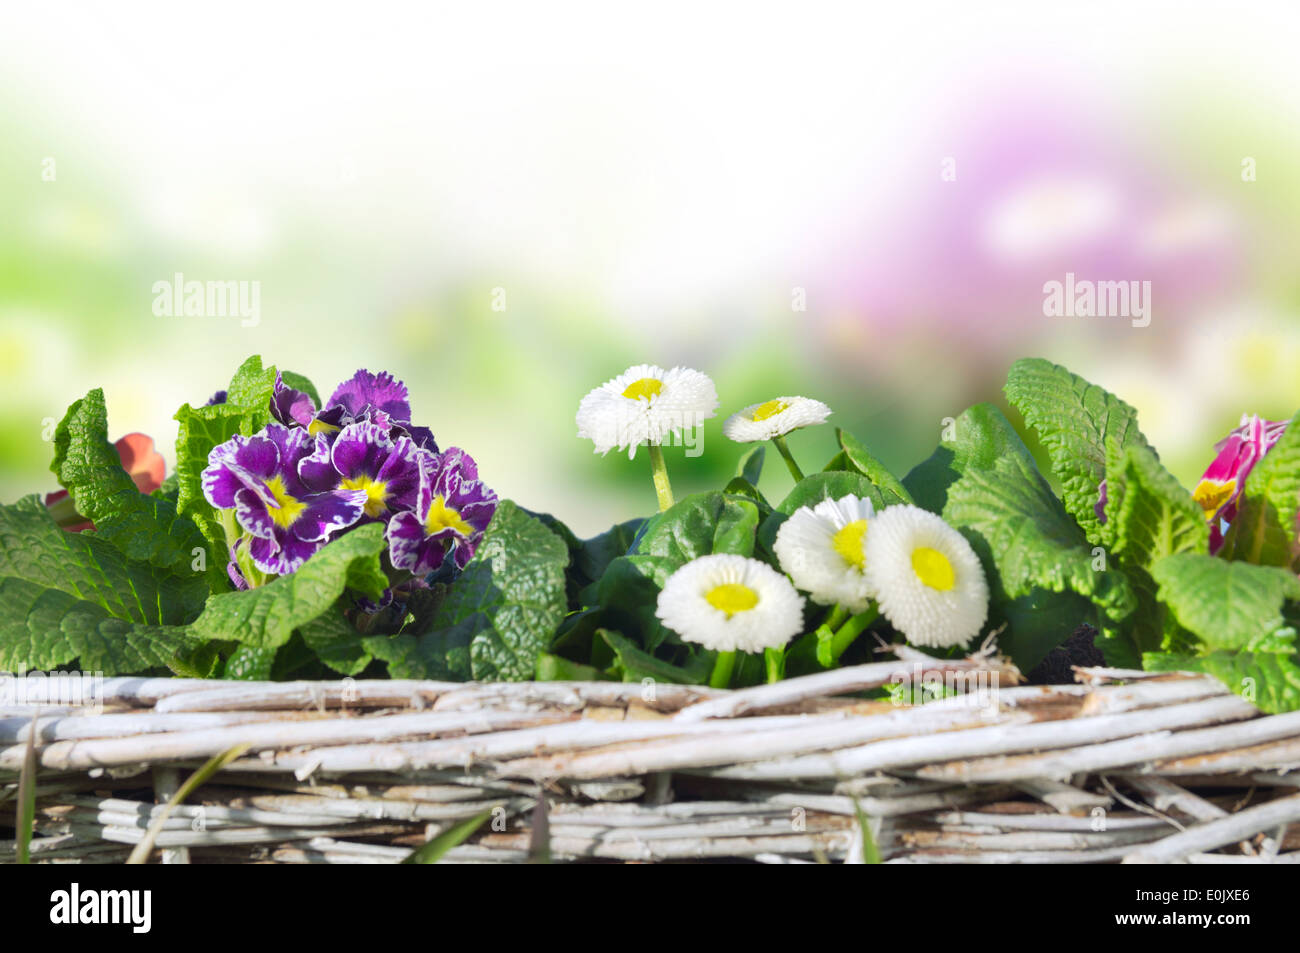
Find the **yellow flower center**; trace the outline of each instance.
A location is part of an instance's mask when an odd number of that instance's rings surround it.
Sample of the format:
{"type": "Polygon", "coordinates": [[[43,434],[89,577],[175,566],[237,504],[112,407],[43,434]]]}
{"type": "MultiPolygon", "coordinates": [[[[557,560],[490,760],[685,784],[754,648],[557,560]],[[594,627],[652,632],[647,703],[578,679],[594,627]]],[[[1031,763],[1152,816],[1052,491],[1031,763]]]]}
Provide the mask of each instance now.
{"type": "Polygon", "coordinates": [[[945,591],[951,590],[955,584],[955,574],[951,564],[945,555],[934,549],[927,547],[918,547],[912,551],[911,561],[913,569],[922,583],[936,590],[945,591]]]}
{"type": "Polygon", "coordinates": [[[449,528],[464,536],[469,536],[473,534],[474,530],[472,526],[464,521],[456,509],[446,506],[444,496],[436,495],[432,501],[425,525],[427,535],[431,535],[449,528]]]}
{"type": "Polygon", "coordinates": [[[783,412],[791,405],[788,402],[776,399],[765,402],[754,409],[751,419],[755,422],[760,422],[783,412]]]}
{"type": "Polygon", "coordinates": [[[757,592],[748,586],[737,583],[724,583],[713,588],[704,596],[711,606],[724,612],[729,618],[735,614],[753,609],[759,603],[759,597],[757,592]]]}
{"type": "Polygon", "coordinates": [[[274,524],[282,528],[290,528],[308,506],[289,494],[281,477],[277,476],[268,480],[266,484],[276,502],[276,506],[268,508],[268,512],[274,524]]]}
{"type": "Polygon", "coordinates": [[[342,428],[322,421],[318,419],[313,419],[307,428],[309,435],[314,436],[324,433],[328,433],[339,432],[342,428]]]}
{"type": "Polygon", "coordinates": [[[1209,480],[1202,480],[1196,487],[1193,493],[1194,499],[1200,504],[1208,520],[1212,520],[1216,512],[1230,499],[1236,488],[1236,479],[1231,479],[1223,483],[1209,480]]]}
{"type": "Polygon", "coordinates": [[[850,565],[860,570],[865,566],[864,541],[868,526],[866,519],[860,519],[851,522],[836,532],[832,538],[832,548],[850,565]]]}
{"type": "Polygon", "coordinates": [[[662,392],[663,384],[659,379],[646,377],[639,379],[628,386],[623,393],[623,397],[634,400],[649,399],[657,396],[662,392]]]}
{"type": "Polygon", "coordinates": [[[367,499],[364,505],[364,511],[368,516],[377,517],[386,511],[387,482],[376,481],[365,474],[354,478],[348,478],[341,481],[342,489],[365,491],[367,499]]]}

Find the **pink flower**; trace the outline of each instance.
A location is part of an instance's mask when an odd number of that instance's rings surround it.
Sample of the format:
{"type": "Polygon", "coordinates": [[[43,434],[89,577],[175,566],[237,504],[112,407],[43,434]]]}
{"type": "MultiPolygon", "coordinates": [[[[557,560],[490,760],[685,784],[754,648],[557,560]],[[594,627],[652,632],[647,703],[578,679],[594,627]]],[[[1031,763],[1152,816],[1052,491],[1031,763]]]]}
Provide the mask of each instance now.
{"type": "Polygon", "coordinates": [[[1285,431],[1288,421],[1267,421],[1255,415],[1243,414],[1240,425],[1216,445],[1217,456],[1207,469],[1192,494],[1204,511],[1211,530],[1211,552],[1217,552],[1224,542],[1223,530],[1236,515],[1239,500],[1247,478],[1255,465],[1277,442],[1285,431]]]}

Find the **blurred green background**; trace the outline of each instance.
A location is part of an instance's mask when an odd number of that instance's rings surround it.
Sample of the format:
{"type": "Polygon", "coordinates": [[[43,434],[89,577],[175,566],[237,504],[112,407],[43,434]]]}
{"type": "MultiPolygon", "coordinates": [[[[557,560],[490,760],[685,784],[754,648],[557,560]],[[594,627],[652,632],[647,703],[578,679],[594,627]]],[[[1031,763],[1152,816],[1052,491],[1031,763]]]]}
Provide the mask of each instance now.
{"type": "MultiPolygon", "coordinates": [[[[207,400],[249,353],[310,376],[324,393],[360,366],[391,371],[409,383],[416,421],[474,454],[488,483],[529,508],[554,512],[584,535],[655,507],[645,457],[597,456],[575,436],[574,413],[584,393],[635,363],[684,364],[713,375],[723,404],[697,458],[668,453],[678,495],[729,476],[743,450],[720,435],[726,414],[781,394],[813,395],[900,473],[931,452],[945,419],[975,400],[997,400],[1008,363],[1030,353],[1060,361],[1137,405],[1145,431],[1183,482],[1192,484],[1243,411],[1288,418],[1300,404],[1300,288],[1294,263],[1300,207],[1294,11],[1227,20],[1193,4],[1172,23],[1160,7],[1100,4],[1075,12],[1024,6],[993,13],[953,5],[857,16],[813,6],[796,18],[668,5],[643,18],[589,6],[442,11],[376,6],[363,22],[236,4],[215,13],[164,7],[5,9],[0,22],[0,499],[51,489],[49,432],[68,404],[93,386],[105,387],[114,435],[144,430],[169,457],[177,405],[207,400]],[[1069,272],[1082,279],[1151,281],[1151,322],[1044,316],[1043,285],[1069,272]],[[154,315],[153,286],[179,272],[194,280],[258,282],[261,318],[154,315]]],[[[806,470],[832,454],[833,431],[826,426],[790,438],[806,470]]],[[[761,488],[779,498],[790,478],[772,459],[761,488]]]]}

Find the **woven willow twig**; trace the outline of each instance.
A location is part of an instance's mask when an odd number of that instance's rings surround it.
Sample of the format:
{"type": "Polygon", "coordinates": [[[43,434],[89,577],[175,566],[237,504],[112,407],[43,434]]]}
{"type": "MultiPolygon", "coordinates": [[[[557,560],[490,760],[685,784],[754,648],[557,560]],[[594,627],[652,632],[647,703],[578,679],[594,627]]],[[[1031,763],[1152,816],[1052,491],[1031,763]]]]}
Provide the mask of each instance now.
{"type": "MultiPolygon", "coordinates": [[[[747,860],[764,863],[861,862],[858,811],[868,816],[881,857],[888,863],[1094,863],[1098,862],[1293,863],[1300,859],[1300,777],[1285,773],[1300,765],[1300,713],[1266,717],[1206,676],[1086,669],[1076,685],[1018,686],[1015,670],[988,655],[943,662],[905,651],[904,657],[733,692],[658,683],[459,683],[359,680],[318,683],[228,683],[181,679],[107,679],[100,713],[68,706],[43,708],[34,726],[30,707],[0,710],[0,805],[13,804],[26,740],[34,733],[38,763],[36,832],[31,849],[35,862],[121,862],[159,815],[158,802],[207,757],[241,743],[251,747],[164,821],[155,854],[169,862],[392,863],[456,823],[488,811],[489,822],[442,858],[450,863],[518,863],[540,848],[533,818],[545,818],[550,857],[557,861],[747,860]],[[859,697],[866,690],[918,676],[940,678],[969,692],[912,707],[859,697]]],[[[0,841],[0,861],[13,859],[14,841],[0,841]]]]}

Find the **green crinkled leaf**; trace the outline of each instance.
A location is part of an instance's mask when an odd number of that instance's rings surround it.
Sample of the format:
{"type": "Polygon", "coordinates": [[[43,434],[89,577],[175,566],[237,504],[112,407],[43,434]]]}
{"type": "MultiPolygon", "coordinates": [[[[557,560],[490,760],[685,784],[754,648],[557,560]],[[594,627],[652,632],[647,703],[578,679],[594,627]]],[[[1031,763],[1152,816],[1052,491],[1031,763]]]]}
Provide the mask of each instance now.
{"type": "MultiPolygon", "coordinates": [[[[1001,600],[1016,600],[1040,591],[1078,594],[1096,605],[1104,615],[1114,620],[1125,618],[1134,608],[1134,597],[1126,578],[1118,570],[1097,568],[1099,558],[1031,462],[1014,455],[1000,458],[991,469],[971,469],[948,489],[944,518],[967,535],[985,566],[992,592],[1001,600]]],[[[1048,643],[1025,640],[1025,632],[1009,633],[1005,644],[1023,643],[1011,657],[1025,670],[1031,669],[1050,649],[1070,635],[1073,624],[1048,643]]],[[[997,610],[1006,612],[1009,606],[997,605],[997,610]]]]}
{"type": "Polygon", "coordinates": [[[118,548],[90,533],[70,533],[59,528],[38,496],[28,496],[11,505],[0,506],[0,578],[13,577],[101,606],[110,616],[146,625],[185,625],[201,611],[208,589],[202,577],[190,573],[178,574],[147,563],[130,561],[118,548]]]}
{"type": "Polygon", "coordinates": [[[70,406],[54,434],[54,454],[50,469],[76,502],[78,512],[88,520],[97,523],[106,517],[132,509],[142,495],[129,474],[124,470],[119,453],[107,438],[107,412],[102,389],[96,388],[70,406]]]}
{"type": "Polygon", "coordinates": [[[252,355],[237,370],[227,389],[226,405],[238,407],[247,411],[265,413],[263,424],[270,420],[270,403],[278,370],[273,366],[263,367],[260,356],[252,355]]]}
{"type": "Polygon", "coordinates": [[[980,403],[970,407],[944,427],[939,446],[930,457],[912,469],[902,481],[917,505],[934,513],[942,513],[947,500],[948,489],[969,469],[989,469],[1002,457],[1012,455],[1032,464],[1032,456],[1019,435],[999,409],[989,403],[980,403]]]}
{"type": "Polygon", "coordinates": [[[1285,600],[1300,600],[1300,580],[1288,570],[1275,567],[1259,566],[1199,554],[1179,553],[1162,558],[1153,565],[1152,575],[1158,586],[1158,596],[1169,608],[1181,625],[1199,638],[1210,649],[1243,650],[1255,647],[1259,640],[1270,636],[1286,626],[1283,610],[1285,600]]]}
{"type": "Polygon", "coordinates": [[[902,482],[867,450],[865,445],[853,435],[840,428],[836,428],[837,440],[847,460],[855,470],[869,479],[882,493],[887,500],[892,497],[895,502],[913,503],[913,498],[902,482]]]}
{"type": "Polygon", "coordinates": [[[210,562],[224,567],[228,559],[226,538],[217,513],[204,498],[201,478],[212,449],[237,434],[253,435],[270,421],[270,400],[274,389],[275,367],[263,368],[260,357],[252,356],[240,366],[229,386],[226,404],[198,407],[182,405],[175,416],[179,424],[176,448],[177,508],[179,513],[193,521],[210,545],[210,562]]]}
{"type": "Polygon", "coordinates": [[[331,608],[346,589],[353,589],[375,600],[380,598],[387,582],[379,560],[385,546],[383,525],[372,523],[351,530],[329,542],[293,573],[279,577],[264,586],[244,591],[213,595],[191,629],[194,635],[207,639],[234,640],[257,648],[274,648],[286,643],[296,629],[311,622],[331,608]]]}
{"type": "Polygon", "coordinates": [[[1009,401],[1018,409],[1037,434],[1049,456],[1052,469],[1060,481],[1065,509],[1078,523],[1091,543],[1102,542],[1101,524],[1095,512],[1099,485],[1106,476],[1106,444],[1114,439],[1122,449],[1133,444],[1150,447],[1137,425],[1135,409],[1120,399],[1062,367],[1038,358],[1018,360],[1009,371],[1005,392],[1009,401]]]}
{"type": "Polygon", "coordinates": [[[320,660],[331,669],[345,676],[354,676],[360,674],[374,657],[366,647],[366,639],[337,607],[300,626],[299,632],[304,642],[320,660]]]}
{"type": "Polygon", "coordinates": [[[1266,713],[1275,714],[1300,709],[1300,670],[1294,653],[1216,651],[1203,655],[1149,653],[1143,656],[1143,667],[1149,671],[1184,671],[1203,672],[1218,678],[1231,690],[1241,695],[1266,713]]]}
{"type": "Polygon", "coordinates": [[[139,673],[168,666],[175,653],[196,645],[183,626],[146,625],[111,616],[103,606],[33,582],[11,576],[0,577],[0,670],[46,670],[76,663],[82,671],[115,675],[139,673]]]}
{"type": "Polygon", "coordinates": [[[1162,557],[1180,552],[1207,554],[1209,535],[1203,512],[1193,498],[1161,464],[1149,448],[1134,443],[1123,449],[1114,439],[1108,443],[1106,524],[1100,529],[1114,557],[1128,576],[1138,604],[1128,623],[1128,634],[1137,649],[1148,652],[1166,646],[1178,637],[1177,625],[1157,596],[1157,587],[1150,574],[1152,566],[1162,557]]]}
{"type": "Polygon", "coordinates": [[[1130,564],[1148,570],[1162,557],[1180,552],[1208,553],[1209,534],[1203,511],[1190,494],[1160,463],[1154,453],[1147,446],[1132,444],[1121,450],[1113,443],[1115,458],[1107,473],[1108,494],[1106,530],[1115,554],[1130,564]]]}
{"type": "Polygon", "coordinates": [[[79,513],[95,524],[95,536],[120,548],[129,560],[143,561],[182,576],[207,573],[210,586],[224,582],[223,563],[215,564],[208,558],[206,541],[192,521],[178,515],[175,504],[163,496],[143,495],[121,465],[120,455],[107,438],[107,414],[102,390],[95,389],[73,404],[56,430],[54,458],[50,468],[75,501],[79,513]]]}
{"type": "Polygon", "coordinates": [[[272,680],[278,648],[257,647],[248,645],[238,645],[226,660],[222,674],[225,679],[255,681],[267,681],[272,680]]]}
{"type": "Polygon", "coordinates": [[[498,507],[473,559],[450,587],[433,620],[431,630],[422,636],[368,637],[362,643],[375,657],[388,662],[393,677],[521,681],[533,679],[539,654],[547,649],[566,611],[565,571],[570,551],[558,535],[510,501],[502,501],[498,507]]]}
{"type": "Polygon", "coordinates": [[[1274,566],[1295,566],[1300,552],[1297,537],[1297,520],[1300,515],[1300,414],[1296,414],[1279,440],[1254,467],[1247,479],[1237,512],[1227,533],[1221,555],[1229,559],[1274,566]]]}

